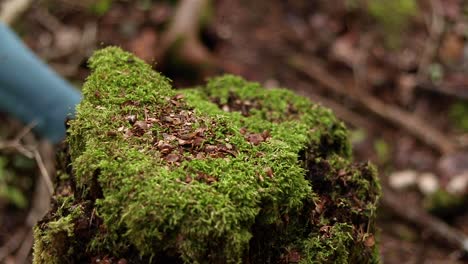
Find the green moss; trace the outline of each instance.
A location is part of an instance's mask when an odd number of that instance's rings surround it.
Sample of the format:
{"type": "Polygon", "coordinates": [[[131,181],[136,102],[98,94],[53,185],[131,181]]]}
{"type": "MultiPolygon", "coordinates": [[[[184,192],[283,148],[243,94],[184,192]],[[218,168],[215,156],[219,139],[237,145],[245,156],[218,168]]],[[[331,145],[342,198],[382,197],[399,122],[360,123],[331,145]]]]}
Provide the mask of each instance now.
{"type": "MultiPolygon", "coordinates": [[[[278,262],[290,257],[291,252],[305,264],[325,260],[331,263],[336,259],[352,261],[371,262],[375,257],[375,246],[363,247],[362,234],[373,234],[376,203],[380,192],[375,170],[368,164],[350,164],[350,149],[347,130],[330,111],[284,89],[265,90],[259,85],[230,75],[211,79],[205,87],[177,92],[171,89],[169,81],[140,60],[117,48],[108,48],[97,52],[90,61],[92,72],[83,89],[84,99],[77,108],[76,119],[70,122],[68,142],[72,170],[68,169],[72,179],[74,206],[80,205],[86,208],[84,215],[96,218],[96,227],[89,230],[77,247],[86,248],[74,257],[84,259],[102,255],[133,259],[136,255],[139,262],[236,263],[248,261],[252,263],[278,262]],[[331,242],[321,236],[324,226],[330,227],[331,242]],[[314,252],[319,248],[328,252],[314,252]]],[[[53,226],[43,225],[43,236],[36,236],[36,240],[41,240],[53,226]]],[[[51,255],[56,254],[48,248],[39,247],[51,255]]],[[[81,234],[75,228],[75,235],[81,234]]]]}
{"type": "Polygon", "coordinates": [[[48,215],[51,217],[45,221],[41,222],[36,226],[34,228],[34,236],[35,242],[33,252],[34,263],[49,263],[53,264],[64,263],[65,259],[69,264],[69,260],[73,258],[73,246],[69,243],[74,240],[74,222],[83,212],[82,208],[78,206],[74,206],[72,197],[67,197],[58,200],[58,207],[54,215],[48,215]]]}

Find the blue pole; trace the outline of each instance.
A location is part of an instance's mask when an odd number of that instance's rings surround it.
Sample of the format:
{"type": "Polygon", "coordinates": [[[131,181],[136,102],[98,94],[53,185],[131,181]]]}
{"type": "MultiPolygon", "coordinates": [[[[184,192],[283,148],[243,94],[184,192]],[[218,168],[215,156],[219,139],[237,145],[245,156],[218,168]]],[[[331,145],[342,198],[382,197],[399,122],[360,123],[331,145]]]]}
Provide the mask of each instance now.
{"type": "Polygon", "coordinates": [[[73,116],[74,112],[75,106],[81,99],[80,92],[60,77],[36,57],[9,28],[0,22],[0,111],[3,111],[15,117],[26,124],[36,124],[33,130],[41,136],[46,138],[54,143],[60,142],[65,137],[65,127],[64,123],[67,116],[73,116]]]}

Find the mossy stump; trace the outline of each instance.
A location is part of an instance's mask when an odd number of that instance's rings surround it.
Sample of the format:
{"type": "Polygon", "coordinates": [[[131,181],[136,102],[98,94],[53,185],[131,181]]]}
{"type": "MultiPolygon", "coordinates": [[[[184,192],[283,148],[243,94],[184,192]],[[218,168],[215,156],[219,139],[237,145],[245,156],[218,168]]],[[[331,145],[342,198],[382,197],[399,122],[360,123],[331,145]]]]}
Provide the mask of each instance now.
{"type": "Polygon", "coordinates": [[[284,89],[265,89],[257,84],[230,75],[211,79],[206,86],[183,90],[173,90],[168,79],[153,71],[150,66],[119,48],[112,47],[96,52],[89,62],[92,72],[83,88],[84,99],[77,107],[76,119],[70,121],[64,150],[59,157],[59,178],[53,200],[53,208],[35,228],[34,263],[320,263],[377,263],[379,258],[375,236],[375,213],[380,190],[375,170],[370,164],[355,164],[350,161],[350,148],[345,127],[330,111],[284,89]]]}

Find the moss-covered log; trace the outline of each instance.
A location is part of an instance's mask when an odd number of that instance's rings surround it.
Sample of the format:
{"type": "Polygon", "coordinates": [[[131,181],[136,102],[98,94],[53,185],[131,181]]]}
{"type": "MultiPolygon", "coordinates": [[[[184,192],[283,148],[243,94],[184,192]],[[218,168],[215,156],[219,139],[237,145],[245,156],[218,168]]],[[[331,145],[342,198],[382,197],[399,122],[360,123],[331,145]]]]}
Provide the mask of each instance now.
{"type": "Polygon", "coordinates": [[[172,90],[170,81],[133,56],[117,48],[107,48],[96,53],[89,62],[92,72],[83,88],[84,99],[77,107],[76,119],[70,121],[66,146],[61,158],[61,171],[51,212],[35,227],[34,263],[86,263],[106,260],[111,263],[378,263],[378,253],[375,241],[375,210],[380,191],[374,168],[368,164],[355,164],[350,161],[350,147],[345,126],[335,118],[331,111],[283,89],[265,89],[257,84],[232,76],[213,78],[205,86],[183,90],[172,90]]]}

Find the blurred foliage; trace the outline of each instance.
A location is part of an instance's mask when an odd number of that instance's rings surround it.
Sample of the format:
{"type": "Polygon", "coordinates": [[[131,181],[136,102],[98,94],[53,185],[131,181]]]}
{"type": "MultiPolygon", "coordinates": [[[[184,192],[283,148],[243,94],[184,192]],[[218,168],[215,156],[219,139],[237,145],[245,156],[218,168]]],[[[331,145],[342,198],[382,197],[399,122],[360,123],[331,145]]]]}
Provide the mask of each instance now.
{"type": "MultiPolygon", "coordinates": [[[[0,156],[0,199],[5,199],[7,203],[10,203],[19,208],[24,208],[28,205],[28,201],[22,192],[21,189],[15,186],[15,180],[17,180],[17,176],[14,171],[7,167],[8,159],[4,156],[0,156]]],[[[16,160],[17,165],[22,165],[27,163],[21,163],[25,160],[16,160]]]]}
{"type": "Polygon", "coordinates": [[[418,14],[419,9],[416,0],[348,0],[347,3],[348,8],[353,9],[364,9],[370,17],[372,17],[382,29],[384,33],[384,37],[386,44],[389,48],[398,48],[401,41],[400,37],[402,32],[407,28],[412,17],[418,14]]]}
{"type": "Polygon", "coordinates": [[[418,10],[417,4],[415,0],[370,0],[368,3],[368,12],[382,27],[385,32],[385,38],[387,45],[391,48],[397,48],[400,44],[400,34],[408,25],[411,17],[417,14],[418,10]]]}
{"type": "Polygon", "coordinates": [[[360,144],[361,143],[365,141],[368,135],[365,129],[355,129],[350,131],[350,141],[352,145],[360,144]]]}
{"type": "Polygon", "coordinates": [[[378,139],[374,141],[374,149],[376,153],[378,160],[378,161],[381,165],[385,164],[390,161],[391,155],[391,148],[389,144],[383,139],[378,139]]]}
{"type": "MultiPolygon", "coordinates": [[[[101,16],[105,14],[110,10],[112,6],[115,1],[113,0],[98,0],[96,1],[92,1],[92,3],[89,8],[90,11],[94,14],[98,16],[101,16]]],[[[138,7],[139,8],[143,10],[149,10],[154,2],[160,2],[162,1],[150,0],[137,0],[139,1],[135,1],[135,3],[138,7]]],[[[169,0],[165,1],[171,4],[176,4],[177,1],[173,0],[169,0]]]]}
{"type": "Polygon", "coordinates": [[[450,117],[452,122],[455,127],[463,132],[468,132],[468,101],[459,101],[451,105],[450,110],[450,117]]]}
{"type": "Polygon", "coordinates": [[[434,83],[440,83],[442,80],[444,76],[444,70],[441,64],[437,63],[433,63],[429,65],[429,76],[434,83]]]}
{"type": "Polygon", "coordinates": [[[96,0],[90,7],[90,11],[95,14],[99,16],[103,15],[109,10],[112,5],[113,0],[96,0]]]}
{"type": "Polygon", "coordinates": [[[432,213],[442,217],[446,217],[455,214],[460,211],[464,211],[466,207],[468,197],[462,195],[458,195],[452,194],[444,190],[440,189],[425,199],[424,202],[425,207],[432,213]]]}

